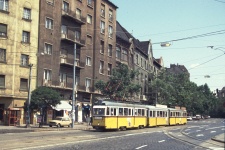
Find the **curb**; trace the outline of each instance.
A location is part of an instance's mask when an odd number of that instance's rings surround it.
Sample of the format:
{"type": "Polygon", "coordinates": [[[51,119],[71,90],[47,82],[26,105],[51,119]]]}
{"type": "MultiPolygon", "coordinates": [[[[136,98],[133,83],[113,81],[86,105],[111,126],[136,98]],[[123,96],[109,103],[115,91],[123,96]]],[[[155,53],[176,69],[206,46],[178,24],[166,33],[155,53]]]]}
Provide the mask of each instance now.
{"type": "Polygon", "coordinates": [[[215,138],[217,137],[214,137],[210,139],[217,142],[225,143],[225,141],[217,139],[215,138]]]}

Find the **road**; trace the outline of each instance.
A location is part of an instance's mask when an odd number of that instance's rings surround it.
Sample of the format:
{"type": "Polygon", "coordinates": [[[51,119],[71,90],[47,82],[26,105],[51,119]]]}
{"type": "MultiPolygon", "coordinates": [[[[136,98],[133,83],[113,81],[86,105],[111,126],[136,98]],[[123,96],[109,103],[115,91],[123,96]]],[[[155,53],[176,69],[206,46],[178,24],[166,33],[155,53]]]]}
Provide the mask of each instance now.
{"type": "Polygon", "coordinates": [[[13,149],[24,150],[28,149],[53,150],[102,150],[133,150],[137,149],[142,150],[150,150],[148,149],[157,150],[199,150],[212,149],[219,150],[225,145],[217,142],[210,141],[211,137],[219,134],[224,133],[224,124],[222,119],[207,119],[209,120],[194,121],[188,122],[188,124],[184,126],[161,127],[140,129],[138,130],[116,131],[98,132],[94,130],[90,131],[67,130],[63,131],[58,131],[38,132],[1,134],[0,137],[0,145],[2,150],[8,149],[12,150],[13,149]]]}

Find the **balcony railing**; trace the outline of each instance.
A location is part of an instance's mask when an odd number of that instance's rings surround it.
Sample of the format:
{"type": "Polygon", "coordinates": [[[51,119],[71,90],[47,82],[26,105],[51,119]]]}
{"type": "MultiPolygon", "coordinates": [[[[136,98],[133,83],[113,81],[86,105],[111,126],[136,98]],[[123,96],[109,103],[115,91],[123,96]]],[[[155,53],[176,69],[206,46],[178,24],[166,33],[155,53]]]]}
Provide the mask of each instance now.
{"type": "Polygon", "coordinates": [[[61,33],[61,39],[67,41],[71,43],[75,43],[79,45],[80,46],[85,46],[85,40],[81,39],[82,38],[75,37],[75,32],[70,30],[69,32],[69,30],[65,33],[61,33]]]}
{"type": "Polygon", "coordinates": [[[71,19],[82,25],[86,23],[86,18],[81,15],[76,14],[74,11],[68,10],[67,11],[63,10],[62,11],[62,16],[67,17],[65,18],[71,19]]]}
{"type": "MultiPolygon", "coordinates": [[[[63,65],[73,66],[74,62],[74,59],[72,58],[67,58],[69,57],[65,58],[61,58],[60,64],[63,65]]],[[[79,59],[76,59],[75,66],[79,68],[84,68],[85,67],[85,63],[80,61],[79,59]]]]}

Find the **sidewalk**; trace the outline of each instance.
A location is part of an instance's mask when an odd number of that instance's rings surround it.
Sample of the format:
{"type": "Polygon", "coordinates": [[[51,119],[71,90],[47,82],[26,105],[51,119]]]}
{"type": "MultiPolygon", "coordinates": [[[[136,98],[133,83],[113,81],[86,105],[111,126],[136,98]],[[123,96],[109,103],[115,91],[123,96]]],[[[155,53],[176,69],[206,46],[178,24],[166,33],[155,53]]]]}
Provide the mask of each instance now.
{"type": "Polygon", "coordinates": [[[6,126],[0,125],[0,134],[9,133],[15,133],[30,132],[34,132],[51,131],[59,131],[76,130],[93,130],[92,126],[87,124],[88,123],[75,123],[74,126],[74,128],[64,127],[56,128],[58,127],[49,127],[48,125],[44,125],[40,128],[39,129],[39,125],[30,125],[30,127],[26,128],[26,125],[16,126],[6,126]]]}
{"type": "Polygon", "coordinates": [[[225,143],[225,133],[218,135],[212,138],[212,140],[219,142],[225,143]]]}

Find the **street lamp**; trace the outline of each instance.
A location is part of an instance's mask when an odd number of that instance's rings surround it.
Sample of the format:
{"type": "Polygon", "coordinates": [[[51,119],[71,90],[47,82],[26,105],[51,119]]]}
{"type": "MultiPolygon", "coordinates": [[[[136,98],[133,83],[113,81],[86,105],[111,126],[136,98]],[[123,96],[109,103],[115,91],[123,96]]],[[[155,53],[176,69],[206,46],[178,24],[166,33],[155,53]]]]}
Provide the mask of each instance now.
{"type": "Polygon", "coordinates": [[[75,116],[75,106],[74,106],[76,103],[76,92],[75,87],[76,89],[75,85],[76,81],[76,42],[74,45],[74,57],[73,72],[73,89],[72,93],[73,91],[72,96],[72,124],[71,128],[74,128],[75,116]]]}
{"type": "Polygon", "coordinates": [[[27,118],[26,123],[26,127],[29,127],[30,125],[30,110],[29,106],[30,108],[31,94],[31,82],[32,70],[33,64],[30,64],[28,65],[29,69],[29,79],[28,84],[29,82],[28,87],[28,98],[27,111],[27,115],[26,113],[27,117],[26,115],[27,118]]]}

